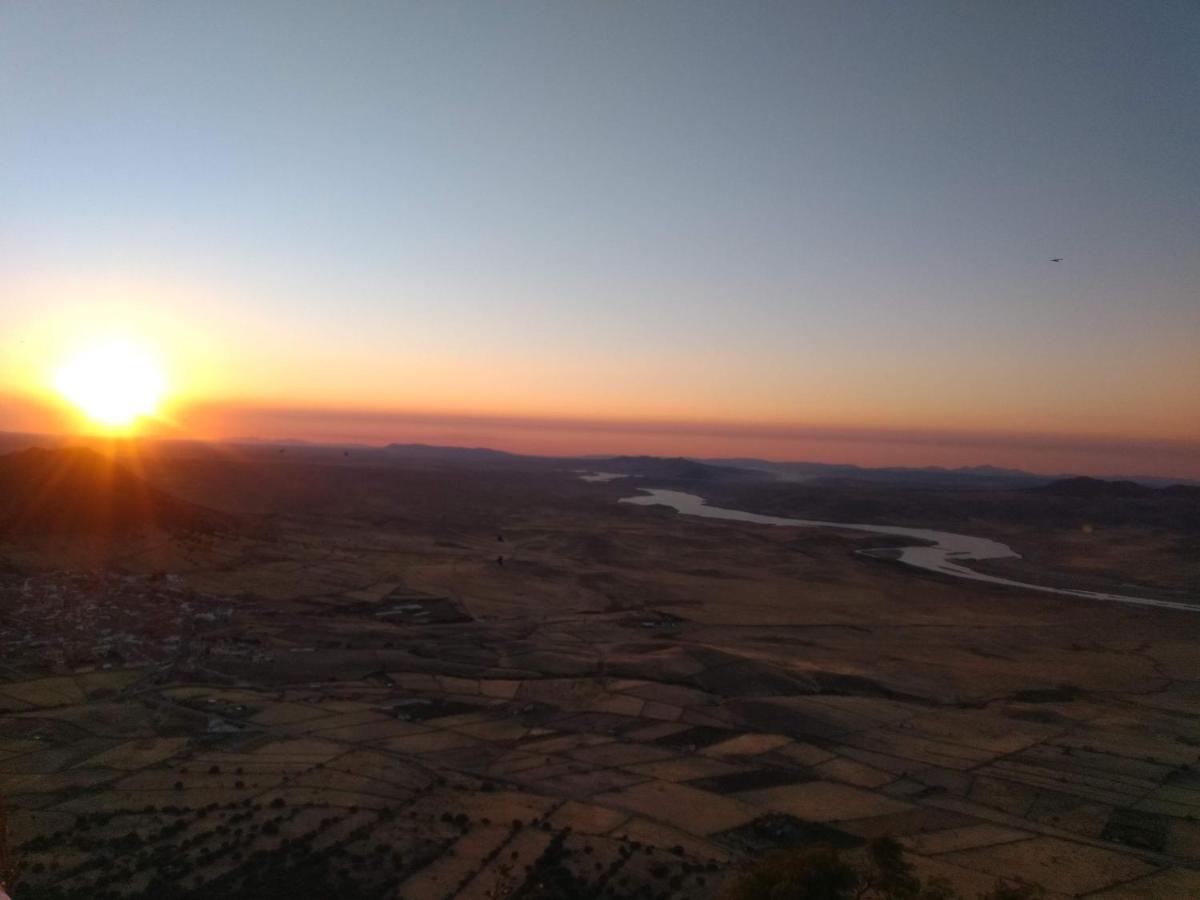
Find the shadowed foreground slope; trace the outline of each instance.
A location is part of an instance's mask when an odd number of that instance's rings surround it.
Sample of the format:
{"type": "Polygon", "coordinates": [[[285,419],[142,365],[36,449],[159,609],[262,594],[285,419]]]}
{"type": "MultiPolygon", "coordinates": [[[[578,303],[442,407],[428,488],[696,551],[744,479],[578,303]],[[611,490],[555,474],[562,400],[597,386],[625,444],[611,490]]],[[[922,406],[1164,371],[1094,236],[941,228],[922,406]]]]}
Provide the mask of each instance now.
{"type": "Polygon", "coordinates": [[[32,448],[0,456],[0,533],[11,537],[26,536],[124,533],[147,528],[161,528],[172,532],[212,530],[230,522],[224,514],[178,499],[149,485],[126,467],[88,448],[39,449],[32,448]]]}

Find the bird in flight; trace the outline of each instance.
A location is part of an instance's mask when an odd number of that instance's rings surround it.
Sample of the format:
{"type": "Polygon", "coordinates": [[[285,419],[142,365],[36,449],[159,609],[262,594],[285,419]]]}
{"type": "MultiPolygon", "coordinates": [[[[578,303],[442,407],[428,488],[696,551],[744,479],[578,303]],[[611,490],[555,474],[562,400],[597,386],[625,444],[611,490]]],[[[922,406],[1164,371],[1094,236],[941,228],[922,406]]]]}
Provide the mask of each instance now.
{"type": "Polygon", "coordinates": [[[1063,261],[1063,258],[1053,258],[1049,261],[1056,263],[1059,263],[1063,261]]]}

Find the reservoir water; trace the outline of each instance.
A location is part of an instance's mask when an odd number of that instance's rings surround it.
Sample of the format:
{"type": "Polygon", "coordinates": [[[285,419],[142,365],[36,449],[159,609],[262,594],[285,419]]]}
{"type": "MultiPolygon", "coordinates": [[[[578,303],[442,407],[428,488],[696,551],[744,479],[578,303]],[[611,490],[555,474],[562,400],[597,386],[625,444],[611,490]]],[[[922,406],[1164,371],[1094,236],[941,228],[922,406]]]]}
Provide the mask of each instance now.
{"type": "Polygon", "coordinates": [[[708,505],[702,497],[684,492],[660,489],[641,489],[641,495],[620,499],[622,503],[645,506],[663,505],[674,509],[680,514],[774,526],[838,528],[891,536],[923,542],[919,545],[909,545],[901,542],[894,548],[881,548],[858,551],[863,555],[895,560],[915,568],[969,580],[1090,599],[1152,607],[1200,612],[1200,605],[1076,589],[1038,585],[986,574],[967,567],[964,562],[1021,557],[1007,545],[990,539],[928,529],[800,519],[766,515],[708,505]]]}

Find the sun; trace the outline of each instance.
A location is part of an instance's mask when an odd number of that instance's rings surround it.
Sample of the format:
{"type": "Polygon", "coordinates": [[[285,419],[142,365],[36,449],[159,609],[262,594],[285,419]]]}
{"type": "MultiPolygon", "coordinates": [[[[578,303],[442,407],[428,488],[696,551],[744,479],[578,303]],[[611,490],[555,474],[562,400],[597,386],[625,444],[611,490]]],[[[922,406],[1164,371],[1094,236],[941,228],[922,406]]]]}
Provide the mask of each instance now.
{"type": "Polygon", "coordinates": [[[58,392],[95,424],[111,430],[129,429],[138,419],[155,414],[167,390],[166,377],[154,356],[145,346],[123,339],[108,339],[89,345],[64,363],[56,374],[54,383],[58,392]]]}

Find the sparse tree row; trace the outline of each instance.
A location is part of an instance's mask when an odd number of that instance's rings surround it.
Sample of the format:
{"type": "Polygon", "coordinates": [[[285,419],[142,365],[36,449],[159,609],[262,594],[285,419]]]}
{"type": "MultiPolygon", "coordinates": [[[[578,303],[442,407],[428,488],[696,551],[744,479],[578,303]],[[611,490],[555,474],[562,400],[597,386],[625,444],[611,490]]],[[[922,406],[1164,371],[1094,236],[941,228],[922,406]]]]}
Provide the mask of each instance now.
{"type": "MultiPolygon", "coordinates": [[[[290,900],[302,896],[336,896],[350,900],[381,900],[403,896],[404,881],[443,855],[455,855],[454,845],[476,825],[492,826],[488,819],[474,824],[467,815],[444,813],[438,823],[445,835],[426,835],[417,852],[406,855],[373,835],[397,823],[401,812],[391,808],[370,812],[371,819],[346,832],[346,813],[327,815],[297,837],[284,837],[291,823],[312,805],[291,807],[280,798],[265,806],[247,801],[188,810],[172,807],[98,813],[81,817],[73,829],[33,838],[18,850],[9,845],[7,811],[0,799],[0,885],[11,889],[22,874],[20,860],[24,854],[50,857],[70,849],[88,854],[85,861],[62,871],[48,870],[45,862],[36,861],[15,900],[192,900],[217,896],[237,900],[290,900]],[[105,829],[124,814],[151,818],[160,825],[144,835],[136,829],[105,837],[105,829]],[[217,862],[233,863],[214,876],[210,870],[217,862]],[[136,879],[143,887],[129,889],[136,879]]],[[[496,884],[487,894],[497,900],[681,900],[727,879],[721,900],[965,900],[943,881],[918,879],[896,840],[877,838],[852,859],[827,844],[769,852],[734,874],[687,858],[682,846],[666,851],[622,838],[615,857],[606,862],[595,857],[592,842],[575,838],[570,827],[554,828],[547,820],[512,820],[505,839],[479,861],[445,897],[450,900],[486,869],[492,868],[496,884]],[[546,833],[541,853],[527,861],[511,846],[525,827],[546,833]]],[[[1043,892],[1034,885],[1001,883],[979,900],[1037,900],[1043,892]]]]}
{"type": "MultiPolygon", "coordinates": [[[[736,879],[723,896],[723,900],[965,900],[946,882],[935,878],[925,882],[914,875],[898,841],[890,838],[877,838],[867,845],[864,861],[857,864],[847,861],[837,849],[826,846],[769,853],[736,879]]],[[[1011,884],[1001,882],[978,900],[1036,900],[1044,895],[1038,886],[1017,883],[1011,884]]]]}

